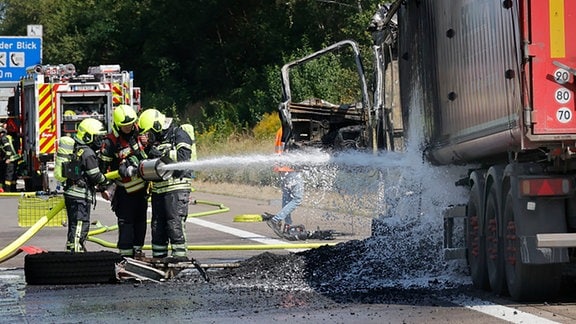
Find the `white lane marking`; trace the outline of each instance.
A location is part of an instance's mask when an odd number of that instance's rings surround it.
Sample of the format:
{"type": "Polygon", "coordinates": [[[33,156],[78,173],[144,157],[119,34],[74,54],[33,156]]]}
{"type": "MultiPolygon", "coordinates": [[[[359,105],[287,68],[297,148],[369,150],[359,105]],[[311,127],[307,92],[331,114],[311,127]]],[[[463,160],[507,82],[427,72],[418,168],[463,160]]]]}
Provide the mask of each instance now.
{"type": "MultiPolygon", "coordinates": [[[[243,238],[251,240],[259,243],[271,245],[276,244],[291,244],[284,241],[279,240],[270,238],[265,236],[250,232],[241,230],[231,227],[203,220],[196,218],[188,217],[187,222],[204,227],[210,228],[215,230],[237,236],[243,238]]],[[[287,251],[294,252],[298,252],[303,251],[308,249],[286,249],[287,251]]],[[[100,196],[96,196],[97,200],[109,203],[111,202],[106,200],[100,196]]],[[[151,213],[151,206],[148,206],[148,213],[151,213]]]]}
{"type": "MultiPolygon", "coordinates": [[[[250,232],[219,224],[208,221],[195,218],[188,218],[187,222],[197,225],[209,228],[215,230],[233,235],[242,238],[248,239],[259,243],[266,244],[291,244],[284,241],[274,239],[264,236],[250,232]]],[[[287,249],[288,251],[295,252],[302,251],[302,249],[287,249]]]]}
{"type": "Polygon", "coordinates": [[[548,323],[560,323],[512,308],[492,303],[487,301],[472,297],[461,295],[451,299],[446,299],[447,301],[472,310],[506,321],[512,323],[537,323],[541,324],[548,323]]]}

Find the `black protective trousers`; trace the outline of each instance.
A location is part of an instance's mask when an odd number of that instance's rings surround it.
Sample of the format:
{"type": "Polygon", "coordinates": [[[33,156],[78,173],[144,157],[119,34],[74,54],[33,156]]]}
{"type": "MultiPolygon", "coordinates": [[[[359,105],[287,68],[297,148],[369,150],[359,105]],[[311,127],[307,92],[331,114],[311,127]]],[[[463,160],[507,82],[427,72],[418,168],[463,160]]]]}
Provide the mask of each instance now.
{"type": "MultiPolygon", "coordinates": [[[[18,176],[17,173],[17,163],[18,162],[14,161],[13,162],[6,164],[4,186],[4,190],[7,192],[16,192],[17,180],[18,176]]],[[[3,163],[5,163],[4,160],[3,163]]]]}
{"type": "Polygon", "coordinates": [[[68,223],[68,227],[66,247],[67,251],[76,252],[84,252],[86,248],[84,244],[90,227],[90,222],[91,202],[80,198],[64,195],[68,223]]]}
{"type": "Polygon", "coordinates": [[[147,210],[148,204],[146,190],[144,189],[131,193],[127,193],[125,188],[121,186],[117,186],[112,203],[112,207],[117,218],[118,230],[118,238],[117,247],[121,255],[130,257],[134,256],[135,249],[141,249],[144,244],[147,227],[147,210]]]}
{"type": "Polygon", "coordinates": [[[159,194],[153,193],[151,198],[152,208],[152,219],[151,221],[153,257],[165,257],[168,253],[168,245],[170,244],[172,248],[172,255],[179,257],[186,256],[186,243],[185,224],[188,214],[188,209],[190,190],[177,190],[159,194]]]}

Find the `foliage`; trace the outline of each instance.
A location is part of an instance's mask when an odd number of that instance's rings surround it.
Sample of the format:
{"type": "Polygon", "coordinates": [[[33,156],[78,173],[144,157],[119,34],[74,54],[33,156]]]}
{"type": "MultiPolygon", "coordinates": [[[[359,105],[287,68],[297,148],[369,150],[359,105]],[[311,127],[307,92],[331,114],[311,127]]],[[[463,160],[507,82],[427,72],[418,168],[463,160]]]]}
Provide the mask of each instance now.
{"type": "MultiPolygon", "coordinates": [[[[43,24],[43,64],[73,63],[82,74],[90,66],[102,64],[120,64],[124,70],[134,71],[136,85],[142,88],[142,101],[144,108],[153,107],[193,123],[199,132],[199,138],[225,140],[236,134],[251,134],[251,128],[273,115],[282,99],[280,69],[283,64],[343,39],[355,39],[368,51],[372,42],[365,30],[378,2],[374,0],[349,0],[331,1],[287,0],[283,1],[253,0],[240,1],[200,0],[167,1],[163,0],[0,0],[0,35],[25,35],[27,24],[43,24]]],[[[299,98],[305,99],[323,92],[336,102],[342,100],[354,100],[358,95],[348,89],[355,72],[348,66],[343,66],[337,56],[297,70],[292,81],[304,85],[299,98]],[[305,81],[313,81],[305,86],[305,81]]]]}
{"type": "Polygon", "coordinates": [[[257,139],[266,139],[273,140],[277,131],[281,126],[281,124],[277,114],[275,113],[264,113],[260,121],[254,126],[253,131],[254,137],[257,139]]]}

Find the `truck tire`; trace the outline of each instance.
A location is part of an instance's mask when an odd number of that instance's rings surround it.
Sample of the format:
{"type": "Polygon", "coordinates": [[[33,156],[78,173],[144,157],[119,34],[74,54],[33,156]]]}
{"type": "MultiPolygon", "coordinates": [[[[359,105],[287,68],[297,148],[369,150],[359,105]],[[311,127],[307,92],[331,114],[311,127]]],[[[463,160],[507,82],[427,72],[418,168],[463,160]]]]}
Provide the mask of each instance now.
{"type": "Polygon", "coordinates": [[[102,283],[112,283],[116,281],[115,264],[123,260],[119,254],[107,251],[100,251],[96,252],[75,253],[65,252],[49,252],[26,255],[24,268],[26,283],[32,285],[77,284],[102,283]]]}
{"type": "Polygon", "coordinates": [[[504,236],[506,240],[505,244],[506,248],[505,267],[507,285],[510,296],[517,301],[536,301],[556,297],[559,293],[561,286],[562,266],[558,264],[532,265],[523,263],[520,254],[521,249],[520,244],[520,240],[516,234],[516,230],[514,206],[514,195],[510,191],[506,198],[504,213],[504,224],[506,224],[506,231],[504,236]]]}
{"type": "Polygon", "coordinates": [[[471,277],[474,287],[478,289],[489,290],[489,284],[486,265],[486,261],[485,242],[482,233],[481,218],[482,220],[482,198],[483,186],[475,182],[471,189],[466,211],[466,231],[467,259],[470,270],[471,277]]]}
{"type": "Polygon", "coordinates": [[[500,231],[502,218],[500,214],[501,209],[498,197],[499,190],[495,187],[499,184],[492,184],[487,197],[485,214],[486,216],[486,223],[484,227],[486,255],[486,264],[488,272],[488,278],[491,289],[494,293],[499,295],[506,294],[504,262],[503,251],[502,247],[503,245],[499,235],[500,231]]]}

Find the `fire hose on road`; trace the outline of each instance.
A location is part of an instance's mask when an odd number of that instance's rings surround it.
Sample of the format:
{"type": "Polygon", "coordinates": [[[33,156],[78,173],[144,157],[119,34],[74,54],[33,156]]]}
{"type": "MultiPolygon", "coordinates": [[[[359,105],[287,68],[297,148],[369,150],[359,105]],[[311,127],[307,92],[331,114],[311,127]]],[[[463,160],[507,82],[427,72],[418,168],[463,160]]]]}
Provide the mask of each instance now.
{"type": "MultiPolygon", "coordinates": [[[[34,224],[24,233],[14,241],[0,251],[0,263],[1,263],[15,256],[21,252],[20,248],[37,233],[56,215],[63,209],[65,208],[65,204],[63,200],[62,200],[51,209],[46,215],[42,217],[34,224]]],[[[119,177],[118,171],[114,171],[106,174],[106,178],[111,179],[115,179],[119,177]]],[[[45,193],[40,192],[38,193],[15,193],[15,196],[32,195],[41,195],[45,193]]]]}
{"type": "MultiPolygon", "coordinates": [[[[33,224],[30,228],[14,241],[0,251],[0,263],[1,263],[19,254],[22,250],[23,245],[37,233],[56,215],[65,207],[64,200],[54,206],[48,213],[33,224]]],[[[191,245],[186,248],[189,250],[200,251],[223,250],[261,250],[284,249],[304,249],[315,248],[326,245],[334,245],[327,243],[305,243],[295,244],[287,243],[285,244],[259,244],[225,245],[191,245]]],[[[143,178],[152,181],[157,181],[171,176],[172,172],[164,170],[163,166],[167,163],[159,159],[154,159],[141,164],[139,168],[143,178]]],[[[95,235],[115,230],[117,230],[117,225],[109,226],[105,226],[97,222],[98,228],[89,232],[87,240],[101,245],[108,248],[116,248],[116,244],[95,237],[95,235]]],[[[211,215],[219,213],[228,212],[229,208],[221,204],[196,199],[195,203],[215,206],[219,208],[214,210],[189,214],[189,217],[198,217],[211,215]]],[[[35,193],[10,193],[14,196],[28,196],[41,195],[46,194],[41,192],[35,193]]],[[[113,171],[104,175],[109,179],[115,179],[119,177],[118,171],[113,171]]],[[[146,250],[151,250],[151,245],[147,245],[142,248],[146,250]]]]}
{"type": "Polygon", "coordinates": [[[20,248],[30,239],[38,232],[59,212],[65,207],[64,201],[60,201],[52,210],[49,211],[47,215],[42,217],[32,226],[24,233],[18,238],[0,251],[0,263],[1,263],[15,256],[21,252],[20,248]]]}

